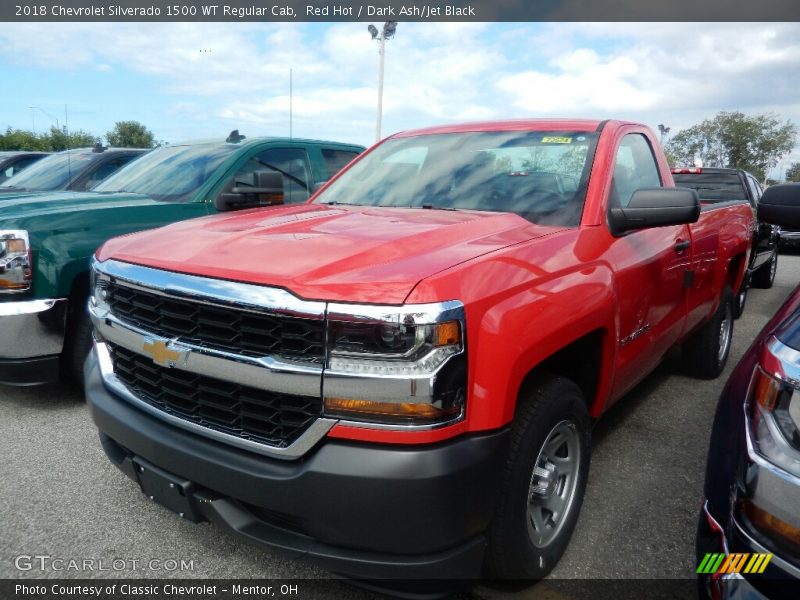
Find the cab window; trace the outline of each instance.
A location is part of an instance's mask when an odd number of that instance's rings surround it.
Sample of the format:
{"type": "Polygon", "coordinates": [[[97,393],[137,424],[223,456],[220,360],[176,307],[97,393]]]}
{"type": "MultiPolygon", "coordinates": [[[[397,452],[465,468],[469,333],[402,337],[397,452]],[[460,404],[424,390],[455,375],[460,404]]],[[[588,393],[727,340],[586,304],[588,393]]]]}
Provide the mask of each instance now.
{"type": "Polygon", "coordinates": [[[622,140],[617,150],[611,189],[610,206],[625,207],[629,204],[634,191],[641,188],[656,187],[661,187],[662,184],[657,164],[651,148],[645,137],[640,134],[628,134],[622,140]]]}
{"type": "Polygon", "coordinates": [[[354,159],[358,156],[358,152],[352,151],[326,148],[321,151],[327,174],[327,178],[331,178],[354,159]]]}
{"type": "Polygon", "coordinates": [[[308,199],[313,186],[311,182],[311,175],[306,151],[302,149],[288,148],[276,148],[263,151],[249,159],[245,164],[234,176],[234,186],[240,183],[245,185],[252,185],[254,171],[271,171],[280,173],[283,179],[284,203],[299,203],[308,199]]]}

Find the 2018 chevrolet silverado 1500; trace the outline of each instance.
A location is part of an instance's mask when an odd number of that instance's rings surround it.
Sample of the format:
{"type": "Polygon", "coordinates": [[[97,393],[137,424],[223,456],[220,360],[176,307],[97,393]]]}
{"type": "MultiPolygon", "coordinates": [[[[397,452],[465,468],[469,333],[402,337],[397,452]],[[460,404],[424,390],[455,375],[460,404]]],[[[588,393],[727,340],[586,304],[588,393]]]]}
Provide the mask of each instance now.
{"type": "Polygon", "coordinates": [[[63,192],[6,198],[0,195],[0,383],[28,385],[53,381],[64,375],[81,383],[83,362],[91,347],[91,327],[86,309],[89,286],[89,261],[95,249],[109,237],[159,226],[184,219],[245,206],[305,201],[318,184],[327,180],[363,150],[361,146],[301,139],[259,138],[248,140],[236,130],[226,139],[159,147],[132,163],[88,193],[63,192]]]}
{"type": "Polygon", "coordinates": [[[563,553],[576,523],[589,471],[590,423],[649,373],[672,347],[682,344],[688,368],[699,377],[717,377],[727,360],[733,328],[733,290],[740,287],[749,259],[754,213],[746,201],[701,207],[695,190],[675,188],[667,162],[648,127],[620,121],[530,120],[447,126],[398,134],[375,146],[302,205],[216,216],[112,240],[95,253],[90,310],[97,341],[86,366],[86,393],[106,453],[147,495],[191,520],[209,519],[255,542],[357,578],[427,577],[477,577],[484,563],[495,577],[538,578],[550,571],[563,553]]]}
{"type": "MultiPolygon", "coordinates": [[[[797,598],[800,587],[800,285],[759,334],[733,371],[720,397],[714,422],[706,470],[705,495],[697,535],[697,560],[701,597],[718,600],[746,598],[754,600],[797,598]]],[[[800,184],[772,186],[765,191],[759,207],[759,221],[788,227],[800,227],[800,184]]]]}
{"type": "MultiPolygon", "coordinates": [[[[677,168],[672,171],[675,185],[695,189],[702,202],[715,203],[736,202],[746,198],[756,212],[763,192],[760,185],[754,176],[742,169],[724,168],[677,168]]],[[[778,242],[781,227],[756,220],[751,253],[746,276],[740,289],[736,291],[735,314],[737,318],[743,313],[748,290],[751,285],[762,288],[770,288],[774,280],[778,262],[778,242]]]]}

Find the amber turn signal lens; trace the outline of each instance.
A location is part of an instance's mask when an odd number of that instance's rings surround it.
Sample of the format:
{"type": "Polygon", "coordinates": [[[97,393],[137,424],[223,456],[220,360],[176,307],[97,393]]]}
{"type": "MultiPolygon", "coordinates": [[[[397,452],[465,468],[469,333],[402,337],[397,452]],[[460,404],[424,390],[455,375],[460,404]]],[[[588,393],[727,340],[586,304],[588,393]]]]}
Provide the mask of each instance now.
{"type": "Polygon", "coordinates": [[[450,414],[457,414],[460,409],[456,407],[449,409],[441,409],[426,403],[402,403],[382,402],[360,399],[332,398],[325,398],[325,408],[326,414],[334,414],[344,417],[350,416],[362,418],[366,416],[397,418],[414,420],[418,419],[422,420],[439,419],[450,414]]]}
{"type": "Polygon", "coordinates": [[[24,240],[18,239],[5,239],[6,249],[7,254],[18,254],[26,252],[26,248],[24,240]]]}
{"type": "Polygon", "coordinates": [[[459,321],[447,321],[449,322],[440,323],[436,329],[436,335],[435,346],[445,346],[459,344],[461,341],[461,335],[459,321]]]}
{"type": "Polygon", "coordinates": [[[782,385],[780,382],[766,374],[762,369],[756,368],[756,379],[754,387],[753,398],[760,405],[768,411],[774,410],[780,396],[782,385]]]}
{"type": "Polygon", "coordinates": [[[795,550],[800,550],[800,530],[758,507],[749,500],[744,500],[740,504],[743,512],[755,527],[759,530],[768,534],[774,535],[778,540],[790,545],[795,550]]]}

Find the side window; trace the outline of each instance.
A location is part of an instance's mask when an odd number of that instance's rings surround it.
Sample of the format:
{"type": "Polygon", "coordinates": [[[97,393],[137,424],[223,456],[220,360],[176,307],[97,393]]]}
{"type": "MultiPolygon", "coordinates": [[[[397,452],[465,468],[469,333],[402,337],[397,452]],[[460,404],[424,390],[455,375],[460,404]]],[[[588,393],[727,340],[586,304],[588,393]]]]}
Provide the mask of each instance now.
{"type": "Polygon", "coordinates": [[[757,204],[760,199],[762,192],[760,185],[753,177],[748,175],[747,178],[748,184],[750,187],[751,194],[755,204],[757,204]]]}
{"type": "Polygon", "coordinates": [[[610,204],[622,207],[628,206],[634,191],[641,188],[662,186],[656,161],[651,148],[644,136],[640,134],[628,134],[622,140],[617,150],[612,181],[610,204]]]}
{"type": "Polygon", "coordinates": [[[326,172],[326,178],[330,179],[355,158],[358,156],[358,152],[334,149],[322,149],[322,156],[325,164],[326,172]]]}
{"type": "Polygon", "coordinates": [[[21,159],[16,162],[9,168],[11,172],[6,172],[9,177],[18,173],[25,169],[26,167],[40,159],[40,156],[34,156],[32,157],[26,157],[21,159]]]}
{"type": "Polygon", "coordinates": [[[306,150],[294,148],[276,148],[264,151],[251,158],[234,176],[234,181],[243,183],[245,185],[253,185],[253,173],[258,170],[279,172],[283,177],[284,197],[284,203],[299,203],[308,199],[312,185],[306,150]]]}
{"type": "Polygon", "coordinates": [[[134,155],[116,157],[99,163],[89,175],[82,186],[82,189],[89,190],[111,175],[133,159],[136,156],[134,155]]]}

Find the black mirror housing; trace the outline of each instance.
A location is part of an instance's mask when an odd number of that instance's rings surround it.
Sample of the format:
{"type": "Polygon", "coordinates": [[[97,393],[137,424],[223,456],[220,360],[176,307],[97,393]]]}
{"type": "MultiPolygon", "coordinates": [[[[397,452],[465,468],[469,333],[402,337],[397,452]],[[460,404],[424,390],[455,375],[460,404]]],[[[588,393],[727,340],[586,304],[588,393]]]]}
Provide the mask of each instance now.
{"type": "Polygon", "coordinates": [[[613,234],[617,236],[629,231],[648,228],[694,223],[699,219],[701,207],[699,198],[696,191],[688,188],[660,187],[656,188],[641,188],[634,192],[627,207],[612,207],[609,212],[609,223],[613,234]]]}
{"type": "Polygon", "coordinates": [[[800,183],[771,185],[763,194],[758,203],[757,213],[759,221],[789,228],[800,228],[800,183]]]}
{"type": "Polygon", "coordinates": [[[279,173],[272,171],[257,171],[253,173],[253,185],[235,185],[228,191],[221,192],[215,200],[215,206],[220,211],[227,211],[283,204],[284,199],[283,176],[279,173]]]}

